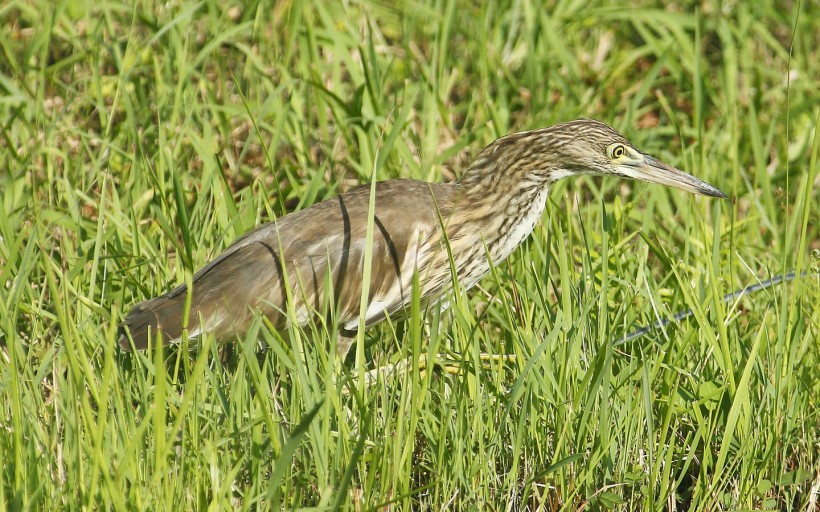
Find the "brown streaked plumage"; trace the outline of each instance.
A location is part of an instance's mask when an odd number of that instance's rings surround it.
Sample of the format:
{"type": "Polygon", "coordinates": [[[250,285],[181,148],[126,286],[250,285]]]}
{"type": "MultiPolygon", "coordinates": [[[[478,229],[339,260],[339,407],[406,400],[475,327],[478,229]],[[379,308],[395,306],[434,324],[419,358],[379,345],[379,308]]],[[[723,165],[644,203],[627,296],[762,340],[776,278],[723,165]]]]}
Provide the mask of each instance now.
{"type": "MultiPolygon", "coordinates": [[[[371,279],[365,325],[371,325],[391,316],[400,315],[409,303],[414,274],[417,270],[422,302],[428,305],[444,296],[453,282],[445,241],[449,243],[459,285],[469,288],[490,270],[490,261],[496,264],[505,258],[530,234],[543,211],[549,186],[558,179],[579,174],[613,175],[662,184],[713,197],[727,197],[716,188],[640,152],[611,127],[595,120],[581,119],[547,128],[514,134],[497,139],[481,151],[460,180],[443,185],[405,179],[376,183],[371,279]]],[[[278,329],[284,329],[288,323],[286,289],[290,290],[291,303],[296,321],[303,325],[325,310],[330,299],[335,303],[336,320],[344,337],[353,335],[359,323],[370,187],[365,185],[262,226],[244,236],[194,276],[188,325],[189,337],[207,330],[223,341],[244,333],[257,309],[278,329]],[[325,297],[325,290],[333,290],[333,297],[325,297]]],[[[121,347],[144,349],[159,329],[165,342],[178,341],[182,333],[186,286],[182,285],[162,296],[137,304],[125,318],[121,347]]],[[[341,339],[338,348],[343,357],[350,341],[341,339]]]]}

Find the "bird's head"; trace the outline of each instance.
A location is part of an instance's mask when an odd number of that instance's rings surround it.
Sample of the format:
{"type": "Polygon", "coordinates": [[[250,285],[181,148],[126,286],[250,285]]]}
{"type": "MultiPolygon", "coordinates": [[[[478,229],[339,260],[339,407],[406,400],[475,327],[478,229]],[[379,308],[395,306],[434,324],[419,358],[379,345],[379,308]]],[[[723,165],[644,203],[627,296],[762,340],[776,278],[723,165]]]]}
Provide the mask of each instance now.
{"type": "Polygon", "coordinates": [[[547,139],[553,139],[551,143],[545,140],[544,144],[551,144],[558,155],[559,170],[555,172],[553,181],[565,177],[582,174],[605,175],[627,178],[669,186],[693,193],[722,198],[727,197],[723,192],[708,184],[639,150],[617,131],[604,123],[588,119],[581,119],[547,128],[542,135],[547,139]]]}
{"type": "Polygon", "coordinates": [[[480,153],[464,178],[464,182],[498,182],[502,175],[516,174],[516,181],[526,186],[539,183],[548,185],[562,178],[585,174],[624,177],[669,186],[694,193],[723,198],[728,197],[718,189],[639,150],[617,131],[604,123],[589,119],[579,119],[546,128],[509,135],[496,140],[480,153]]]}

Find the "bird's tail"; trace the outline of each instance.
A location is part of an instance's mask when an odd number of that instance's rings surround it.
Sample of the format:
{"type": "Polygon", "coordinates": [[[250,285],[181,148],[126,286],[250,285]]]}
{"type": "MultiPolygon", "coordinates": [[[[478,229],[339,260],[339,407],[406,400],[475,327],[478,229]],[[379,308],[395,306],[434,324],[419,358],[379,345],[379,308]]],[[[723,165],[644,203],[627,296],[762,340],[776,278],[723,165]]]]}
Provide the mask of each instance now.
{"type": "MultiPolygon", "coordinates": [[[[158,332],[163,344],[169,343],[181,337],[186,297],[187,294],[184,285],[169,293],[140,303],[134,306],[123,321],[119,343],[124,350],[143,350],[149,347],[149,342],[156,343],[158,332]]],[[[195,315],[191,315],[191,321],[196,322],[195,315]]],[[[189,325],[189,330],[196,327],[189,325]]]]}

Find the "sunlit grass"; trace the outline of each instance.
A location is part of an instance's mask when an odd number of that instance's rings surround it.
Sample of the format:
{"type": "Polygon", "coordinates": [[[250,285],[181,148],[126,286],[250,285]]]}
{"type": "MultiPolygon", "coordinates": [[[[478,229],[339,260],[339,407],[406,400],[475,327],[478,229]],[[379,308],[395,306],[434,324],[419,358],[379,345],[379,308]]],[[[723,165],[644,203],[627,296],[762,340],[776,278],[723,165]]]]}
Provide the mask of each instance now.
{"type": "Polygon", "coordinates": [[[229,508],[570,509],[806,510],[820,493],[819,228],[820,11],[816,3],[741,2],[691,11],[688,5],[619,7],[602,2],[406,2],[393,5],[297,1],[247,8],[210,2],[44,3],[11,0],[0,6],[0,309],[0,507],[7,508],[225,509],[229,508]],[[367,331],[359,354],[337,361],[333,325],[276,334],[260,321],[243,341],[219,347],[206,335],[198,347],[123,354],[116,343],[118,323],[128,307],[184,281],[249,228],[376,178],[452,179],[496,136],[579,117],[594,117],[614,125],[640,148],[723,189],[732,200],[719,201],[643,184],[585,178],[554,185],[543,220],[527,243],[468,294],[456,293],[447,312],[424,312],[417,303],[406,321],[387,323],[367,331]],[[794,269],[809,276],[724,304],[723,294],[794,269]],[[618,341],[637,328],[691,308],[693,318],[624,344],[618,341]],[[361,385],[365,371],[410,359],[427,363],[361,385]]]}

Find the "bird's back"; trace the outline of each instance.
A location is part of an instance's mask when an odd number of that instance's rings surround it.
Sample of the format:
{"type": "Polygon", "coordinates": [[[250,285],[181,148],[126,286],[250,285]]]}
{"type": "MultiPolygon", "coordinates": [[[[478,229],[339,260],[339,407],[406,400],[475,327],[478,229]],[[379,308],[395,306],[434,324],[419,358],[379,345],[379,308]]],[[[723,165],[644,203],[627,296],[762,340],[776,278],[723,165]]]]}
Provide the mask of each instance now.
{"type": "MultiPolygon", "coordinates": [[[[363,279],[370,186],[363,186],[262,226],[242,237],[194,276],[187,328],[191,336],[210,330],[220,339],[243,334],[257,308],[278,329],[285,328],[290,317],[302,325],[326,311],[335,310],[336,320],[343,331],[355,331],[358,324],[363,279]],[[291,298],[292,318],[288,314],[288,289],[291,298]]],[[[430,264],[440,251],[442,223],[446,223],[454,209],[459,187],[454,184],[434,184],[413,180],[391,180],[376,184],[375,210],[368,308],[365,319],[367,326],[397,312],[409,303],[414,271],[418,268],[420,282],[435,283],[421,290],[427,296],[437,295],[443,279],[430,273],[449,272],[448,266],[430,264]]],[[[164,342],[175,341],[181,337],[187,288],[183,284],[164,295],[135,305],[124,321],[138,350],[148,345],[149,329],[152,337],[160,329],[164,342]]],[[[124,335],[119,339],[124,348],[130,348],[130,340],[124,335]]]]}

